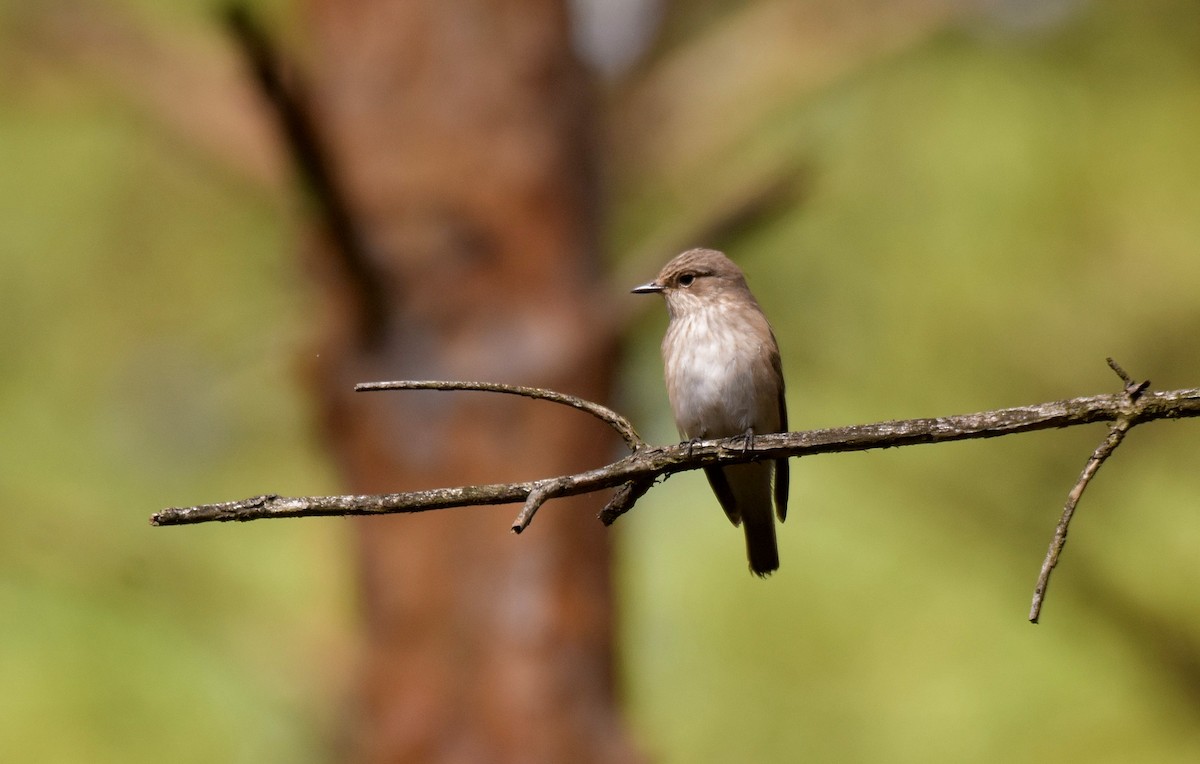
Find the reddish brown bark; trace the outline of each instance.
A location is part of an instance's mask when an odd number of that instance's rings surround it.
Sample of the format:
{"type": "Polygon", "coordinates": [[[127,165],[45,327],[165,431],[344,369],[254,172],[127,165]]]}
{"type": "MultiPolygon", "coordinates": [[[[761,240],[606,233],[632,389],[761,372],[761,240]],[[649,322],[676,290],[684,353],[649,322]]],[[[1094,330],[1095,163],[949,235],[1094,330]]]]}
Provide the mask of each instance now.
{"type": "MultiPolygon", "coordinates": [[[[372,287],[383,290],[382,325],[362,327],[364,293],[329,247],[316,247],[319,279],[329,300],[316,374],[325,427],[350,491],[372,492],[546,476],[601,464],[619,447],[601,424],[555,405],[469,393],[352,394],[355,381],[402,378],[480,379],[546,386],[603,401],[609,392],[614,346],[591,297],[596,281],[587,85],[570,52],[564,7],[556,0],[445,2],[438,0],[311,0],[313,110],[354,213],[372,287]]],[[[520,538],[507,532],[517,508],[430,513],[427,517],[371,518],[358,524],[365,647],[358,702],[350,723],[351,759],[373,762],[549,762],[626,761],[633,758],[614,701],[611,537],[596,520],[597,498],[552,501],[520,538]]]]}

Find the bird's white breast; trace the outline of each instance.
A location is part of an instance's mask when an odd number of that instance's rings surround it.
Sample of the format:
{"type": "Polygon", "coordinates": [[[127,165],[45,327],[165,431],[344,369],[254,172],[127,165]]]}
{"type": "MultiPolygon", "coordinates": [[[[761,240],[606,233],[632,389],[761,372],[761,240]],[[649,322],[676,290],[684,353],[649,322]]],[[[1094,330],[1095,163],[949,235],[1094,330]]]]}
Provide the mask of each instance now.
{"type": "Polygon", "coordinates": [[[773,378],[759,379],[772,369],[769,358],[771,350],[761,336],[762,328],[747,325],[742,314],[741,321],[737,320],[740,311],[727,312],[725,306],[717,304],[674,317],[663,342],[663,350],[669,396],[677,424],[683,437],[723,437],[743,434],[750,429],[759,432],[769,432],[778,426],[777,401],[778,389],[773,378]]]}

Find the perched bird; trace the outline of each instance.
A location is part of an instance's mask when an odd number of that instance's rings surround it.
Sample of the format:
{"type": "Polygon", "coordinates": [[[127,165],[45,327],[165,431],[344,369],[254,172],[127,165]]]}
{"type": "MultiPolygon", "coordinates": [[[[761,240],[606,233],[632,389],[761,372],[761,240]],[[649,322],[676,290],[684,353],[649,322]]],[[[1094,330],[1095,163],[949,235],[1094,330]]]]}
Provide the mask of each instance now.
{"type": "MultiPolygon", "coordinates": [[[[771,327],[748,286],[741,270],[723,253],[709,249],[691,249],[669,261],[654,280],[631,290],[635,293],[662,293],[671,318],[662,345],[666,386],[677,428],[684,439],[706,439],[745,436],[748,446],[755,435],[788,430],[780,354],[771,327]]],[[[775,571],[779,564],[772,505],[781,522],[786,518],[789,479],[788,462],[787,458],[704,469],[711,486],[730,521],[744,527],[750,570],[760,577],[775,571]]]]}

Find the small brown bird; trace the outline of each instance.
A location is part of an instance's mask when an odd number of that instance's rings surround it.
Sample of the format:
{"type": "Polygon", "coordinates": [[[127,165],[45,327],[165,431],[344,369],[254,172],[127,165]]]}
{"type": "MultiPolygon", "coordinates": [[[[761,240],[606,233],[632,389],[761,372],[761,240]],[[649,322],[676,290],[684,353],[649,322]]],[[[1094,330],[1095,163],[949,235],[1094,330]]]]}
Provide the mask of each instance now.
{"type": "MultiPolygon", "coordinates": [[[[654,280],[631,290],[635,293],[659,293],[664,296],[671,319],[662,344],[666,384],[674,418],[681,436],[689,440],[745,436],[749,445],[754,435],[788,430],[780,354],[771,327],[748,286],[741,270],[720,251],[692,248],[669,261],[654,280]]],[[[781,523],[786,517],[789,476],[787,458],[704,469],[713,490],[730,521],[744,526],[750,570],[763,577],[779,567],[772,503],[781,523]]]]}

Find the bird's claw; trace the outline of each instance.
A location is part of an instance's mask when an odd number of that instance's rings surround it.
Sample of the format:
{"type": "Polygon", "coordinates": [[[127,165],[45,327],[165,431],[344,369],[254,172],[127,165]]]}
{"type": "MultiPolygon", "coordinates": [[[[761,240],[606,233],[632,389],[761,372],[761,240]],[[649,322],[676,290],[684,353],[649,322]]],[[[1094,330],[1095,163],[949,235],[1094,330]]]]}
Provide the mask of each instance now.
{"type": "Polygon", "coordinates": [[[754,433],[752,429],[745,431],[743,437],[744,439],[742,452],[746,453],[754,447],[754,433]]]}

